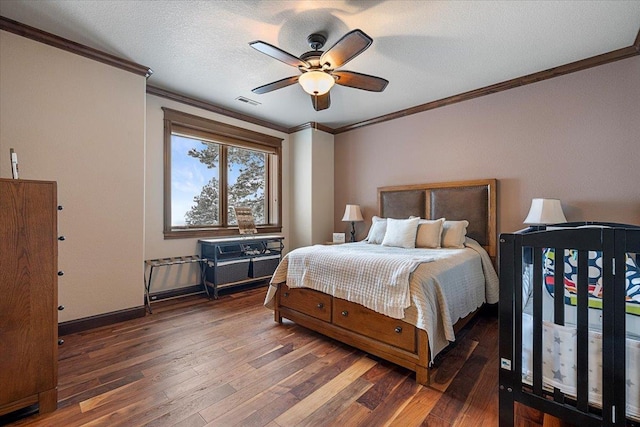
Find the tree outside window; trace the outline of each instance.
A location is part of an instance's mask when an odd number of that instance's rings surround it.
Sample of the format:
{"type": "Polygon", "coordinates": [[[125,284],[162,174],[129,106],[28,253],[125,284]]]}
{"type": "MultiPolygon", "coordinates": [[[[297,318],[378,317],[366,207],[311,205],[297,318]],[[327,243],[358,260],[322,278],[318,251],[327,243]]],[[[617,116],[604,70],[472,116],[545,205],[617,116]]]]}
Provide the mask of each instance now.
{"type": "Polygon", "coordinates": [[[165,162],[165,192],[165,238],[237,234],[237,224],[233,206],[251,207],[258,232],[281,231],[279,194],[281,186],[279,181],[280,155],[280,139],[261,134],[267,141],[247,140],[247,135],[255,138],[256,133],[163,108],[165,112],[165,154],[170,160],[165,162]],[[229,137],[230,130],[240,130],[237,141],[229,137]],[[203,125],[210,126],[203,130],[203,125]]]}
{"type": "Polygon", "coordinates": [[[266,170],[266,154],[238,147],[228,147],[227,165],[228,169],[227,176],[227,188],[229,224],[237,225],[237,221],[235,217],[235,213],[232,208],[235,206],[251,207],[255,224],[265,224],[265,200],[266,170]]]}

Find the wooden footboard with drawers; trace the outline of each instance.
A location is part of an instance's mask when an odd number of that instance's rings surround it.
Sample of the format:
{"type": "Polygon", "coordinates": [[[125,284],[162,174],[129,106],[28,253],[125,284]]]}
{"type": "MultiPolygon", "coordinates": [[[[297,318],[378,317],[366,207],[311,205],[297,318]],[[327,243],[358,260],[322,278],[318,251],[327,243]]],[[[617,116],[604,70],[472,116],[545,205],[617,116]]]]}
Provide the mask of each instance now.
{"type": "Polygon", "coordinates": [[[275,320],[281,324],[284,317],[310,329],[416,372],[416,379],[418,383],[427,385],[428,381],[429,349],[426,331],[417,328],[413,325],[378,313],[358,304],[310,289],[300,288],[291,289],[280,283],[276,298],[275,320]]]}

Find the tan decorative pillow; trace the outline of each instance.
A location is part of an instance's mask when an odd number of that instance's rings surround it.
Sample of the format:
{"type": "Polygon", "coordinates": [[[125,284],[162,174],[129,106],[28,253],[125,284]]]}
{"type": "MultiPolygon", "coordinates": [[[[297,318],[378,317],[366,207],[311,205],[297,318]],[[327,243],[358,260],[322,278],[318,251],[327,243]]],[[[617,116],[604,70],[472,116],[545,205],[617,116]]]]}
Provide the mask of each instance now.
{"type": "Polygon", "coordinates": [[[417,231],[416,240],[416,248],[441,248],[441,237],[445,218],[441,218],[436,220],[430,220],[420,219],[417,231]]]}
{"type": "Polygon", "coordinates": [[[367,237],[365,240],[369,243],[374,244],[381,244],[385,236],[387,227],[387,218],[381,218],[377,216],[372,216],[372,224],[367,237]]]}
{"type": "Polygon", "coordinates": [[[444,221],[442,234],[441,241],[441,247],[446,248],[464,248],[464,243],[467,230],[466,229],[469,224],[468,220],[454,221],[449,221],[444,221]]]}
{"type": "Polygon", "coordinates": [[[383,240],[382,245],[406,248],[415,248],[417,228],[420,220],[419,218],[405,219],[395,219],[389,218],[387,221],[387,229],[383,240]]]}

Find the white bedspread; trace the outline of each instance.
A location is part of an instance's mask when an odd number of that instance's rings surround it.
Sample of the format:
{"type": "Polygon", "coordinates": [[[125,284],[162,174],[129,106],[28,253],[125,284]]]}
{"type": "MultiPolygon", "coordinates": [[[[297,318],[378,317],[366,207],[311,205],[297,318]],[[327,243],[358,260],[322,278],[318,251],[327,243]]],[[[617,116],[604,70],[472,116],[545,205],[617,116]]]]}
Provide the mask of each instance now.
{"type": "Polygon", "coordinates": [[[387,316],[399,319],[404,318],[404,310],[410,306],[409,276],[421,263],[433,261],[434,257],[418,253],[390,253],[384,250],[379,250],[380,246],[368,245],[341,245],[327,246],[319,245],[297,249],[286,255],[284,260],[275,271],[272,282],[286,282],[290,288],[306,287],[357,303],[387,316]]]}
{"type": "MultiPolygon", "coordinates": [[[[456,321],[474,311],[485,302],[494,303],[498,301],[498,279],[489,257],[481,246],[471,239],[467,239],[465,249],[407,249],[368,244],[363,242],[324,247],[320,252],[325,253],[344,254],[344,265],[348,254],[361,253],[363,259],[369,257],[406,258],[409,272],[409,300],[409,305],[399,297],[404,313],[396,317],[427,331],[431,353],[431,361],[451,341],[455,341],[453,325],[456,321]]],[[[375,280],[368,282],[362,276],[373,276],[362,266],[351,274],[352,282],[336,284],[318,277],[308,281],[302,272],[302,277],[289,281],[288,274],[293,252],[301,251],[304,255],[295,261],[295,270],[303,269],[314,258],[306,256],[311,249],[307,248],[299,248],[284,256],[273,277],[265,299],[265,306],[273,309],[273,300],[278,284],[286,281],[289,287],[309,287],[365,306],[379,312],[381,307],[385,306],[385,297],[401,288],[387,289],[394,287],[384,280],[375,280]],[[338,294],[333,294],[334,286],[339,289],[338,294]],[[373,294],[384,295],[374,299],[373,294]]],[[[404,274],[399,274],[393,277],[400,279],[404,274]]]]}

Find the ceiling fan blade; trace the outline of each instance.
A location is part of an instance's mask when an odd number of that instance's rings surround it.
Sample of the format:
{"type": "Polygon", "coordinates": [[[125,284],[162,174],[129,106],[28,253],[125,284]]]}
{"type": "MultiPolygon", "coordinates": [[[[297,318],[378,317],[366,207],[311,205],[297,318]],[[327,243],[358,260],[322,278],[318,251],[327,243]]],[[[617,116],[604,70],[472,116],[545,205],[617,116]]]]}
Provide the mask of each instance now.
{"type": "Polygon", "coordinates": [[[258,94],[262,94],[270,92],[275,90],[280,89],[298,82],[299,76],[292,76],[258,87],[253,89],[252,92],[258,94]]]}
{"type": "Polygon", "coordinates": [[[326,94],[322,95],[311,95],[311,98],[313,106],[316,111],[319,111],[330,108],[330,95],[328,91],[326,94]]]}
{"type": "Polygon", "coordinates": [[[382,92],[388,84],[388,80],[379,77],[348,71],[335,71],[331,73],[336,79],[336,84],[374,92],[382,92]]]}
{"type": "Polygon", "coordinates": [[[356,29],[346,34],[331,47],[321,55],[320,62],[321,65],[329,63],[331,69],[335,69],[345,64],[368,48],[372,44],[373,39],[359,29],[356,29]]]}
{"type": "Polygon", "coordinates": [[[286,64],[290,65],[294,67],[303,67],[308,68],[311,66],[308,62],[304,61],[293,55],[279,48],[265,42],[259,41],[254,41],[249,43],[250,46],[259,51],[265,54],[286,64]]]}

